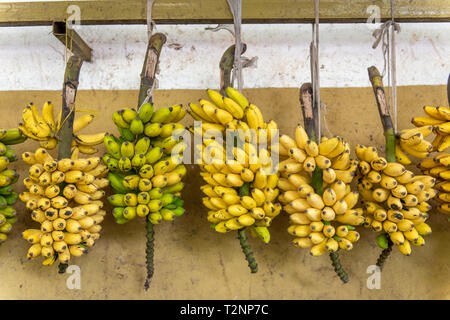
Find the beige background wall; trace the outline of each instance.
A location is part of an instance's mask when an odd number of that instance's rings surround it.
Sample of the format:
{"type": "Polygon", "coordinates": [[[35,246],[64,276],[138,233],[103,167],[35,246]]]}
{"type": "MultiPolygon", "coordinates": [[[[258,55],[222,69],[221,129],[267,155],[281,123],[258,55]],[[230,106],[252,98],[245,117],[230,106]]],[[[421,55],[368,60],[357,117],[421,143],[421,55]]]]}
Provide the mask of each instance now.
{"type": "MultiPolygon", "coordinates": [[[[258,274],[250,274],[234,233],[223,235],[210,230],[201,202],[200,181],[197,170],[191,165],[184,194],[187,213],[172,224],[166,223],[156,226],[155,273],[150,290],[146,294],[142,288],[145,277],[145,249],[144,222],[138,219],[126,225],[116,225],[109,214],[103,223],[102,237],[86,256],[70,260],[81,267],[81,290],[69,290],[66,286],[67,274],[57,274],[57,262],[51,267],[40,266],[41,259],[27,262],[25,257],[28,245],[20,236],[20,232],[29,227],[37,227],[21,202],[16,205],[19,218],[8,241],[0,246],[0,299],[268,299],[450,299],[450,224],[444,215],[432,214],[430,220],[434,233],[426,238],[426,247],[414,247],[412,256],[404,257],[395,248],[383,271],[380,290],[368,290],[366,268],[375,262],[380,250],[376,245],[374,232],[361,229],[362,238],[352,251],[341,254],[341,260],[350,277],[350,283],[343,285],[334,273],[327,256],[311,257],[306,250],[295,248],[290,243],[292,237],[285,232],[288,225],[287,215],[280,215],[271,226],[272,241],[267,246],[256,239],[250,239],[259,267],[258,274]]],[[[357,143],[369,144],[382,148],[383,136],[371,88],[323,88],[320,93],[327,108],[324,131],[325,135],[339,135],[345,137],[353,146],[357,143]]],[[[262,109],[265,119],[274,119],[278,123],[282,133],[293,134],[294,127],[301,121],[297,89],[268,89],[244,90],[250,100],[262,109]]],[[[137,91],[79,91],[77,101],[78,108],[99,110],[99,116],[86,132],[106,131],[116,133],[110,115],[114,110],[136,105],[137,91]]],[[[399,88],[399,128],[411,127],[410,118],[414,115],[421,115],[423,105],[447,105],[445,86],[412,86],[399,88]]],[[[0,91],[1,127],[10,127],[19,122],[22,106],[31,101],[41,106],[45,100],[52,100],[59,108],[61,96],[59,91],[0,91]]],[[[155,95],[156,106],[164,106],[177,103],[185,104],[206,97],[204,90],[158,90],[155,95]]],[[[39,147],[35,141],[29,141],[15,147],[18,154],[39,147]]],[[[22,160],[13,164],[24,179],[27,168],[22,160]]],[[[16,184],[16,192],[24,189],[20,182],[16,184]]],[[[188,124],[192,121],[188,116],[184,122],[188,124]]]]}

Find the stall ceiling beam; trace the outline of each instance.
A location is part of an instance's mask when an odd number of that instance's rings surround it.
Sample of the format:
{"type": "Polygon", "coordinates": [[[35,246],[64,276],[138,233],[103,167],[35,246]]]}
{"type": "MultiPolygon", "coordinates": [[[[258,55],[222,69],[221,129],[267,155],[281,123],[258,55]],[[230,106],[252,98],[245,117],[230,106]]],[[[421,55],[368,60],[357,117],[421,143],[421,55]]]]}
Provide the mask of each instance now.
{"type": "MultiPolygon", "coordinates": [[[[101,1],[7,2],[0,3],[0,26],[34,26],[51,25],[55,21],[63,21],[77,11],[68,10],[68,6],[78,6],[82,24],[96,25],[101,24],[146,24],[146,0],[107,0],[101,1]]],[[[232,23],[232,17],[226,0],[156,0],[153,6],[152,15],[157,24],[232,23]]],[[[314,0],[245,0],[243,4],[243,23],[312,23],[314,19],[314,0]]],[[[380,9],[381,21],[390,18],[390,0],[320,0],[320,21],[331,23],[365,23],[370,15],[368,11],[369,6],[376,6],[380,9]]],[[[450,11],[449,0],[396,0],[396,20],[400,22],[450,22],[450,11]]]]}
{"type": "Polygon", "coordinates": [[[53,24],[52,31],[53,35],[67,48],[75,55],[80,57],[84,60],[82,61],[91,62],[92,50],[76,31],[70,28],[67,28],[66,22],[59,22],[55,21],[53,24]]]}

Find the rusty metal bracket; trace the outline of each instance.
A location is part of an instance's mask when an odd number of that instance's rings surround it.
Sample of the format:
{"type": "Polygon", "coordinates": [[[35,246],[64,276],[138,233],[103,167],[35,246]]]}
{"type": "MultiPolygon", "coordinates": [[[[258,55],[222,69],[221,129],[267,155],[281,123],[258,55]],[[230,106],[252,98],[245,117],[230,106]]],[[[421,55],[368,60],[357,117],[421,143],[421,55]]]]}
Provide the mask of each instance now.
{"type": "Polygon", "coordinates": [[[81,57],[83,61],[90,62],[92,55],[92,50],[87,44],[75,30],[67,27],[65,22],[55,21],[52,26],[52,32],[55,37],[67,48],[71,49],[71,52],[75,55],[81,57]]]}

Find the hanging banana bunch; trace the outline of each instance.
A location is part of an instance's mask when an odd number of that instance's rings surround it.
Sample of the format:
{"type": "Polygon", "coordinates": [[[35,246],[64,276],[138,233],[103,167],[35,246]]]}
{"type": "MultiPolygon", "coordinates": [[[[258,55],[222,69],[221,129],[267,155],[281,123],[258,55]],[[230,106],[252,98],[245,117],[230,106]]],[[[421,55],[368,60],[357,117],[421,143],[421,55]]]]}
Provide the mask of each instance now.
{"type": "Polygon", "coordinates": [[[28,261],[39,256],[44,256],[43,265],[50,266],[57,260],[63,264],[67,264],[72,257],[77,257],[87,253],[88,248],[93,246],[96,240],[100,238],[101,224],[106,213],[101,200],[105,194],[104,188],[108,186],[109,182],[105,177],[108,172],[107,166],[102,163],[100,157],[94,157],[83,159],[75,157],[63,159],[57,161],[42,147],[33,152],[26,152],[22,154],[22,159],[30,165],[28,177],[22,181],[28,191],[20,193],[19,197],[31,212],[31,218],[40,224],[40,228],[23,230],[22,237],[31,244],[27,254],[28,261]]]}
{"type": "Polygon", "coordinates": [[[335,252],[340,249],[345,250],[352,250],[354,242],[358,241],[360,237],[354,226],[362,225],[365,221],[362,208],[355,208],[358,202],[358,193],[351,190],[350,185],[356,174],[358,162],[350,159],[350,151],[348,143],[339,137],[330,138],[322,137],[322,141],[319,145],[310,139],[304,128],[299,125],[295,131],[295,139],[285,135],[280,136],[280,154],[289,158],[280,162],[279,169],[281,173],[277,186],[284,191],[278,198],[284,204],[283,209],[289,214],[290,226],[287,232],[296,237],[293,242],[296,247],[309,248],[312,256],[319,256],[325,253],[335,252]],[[322,170],[322,181],[323,194],[317,194],[312,186],[312,174],[316,170],[316,166],[322,170]]]}
{"type": "MultiPolygon", "coordinates": [[[[27,105],[22,112],[22,117],[23,121],[18,127],[25,136],[39,142],[40,146],[48,150],[55,149],[58,144],[58,135],[65,120],[60,113],[55,120],[53,104],[49,101],[44,104],[41,113],[38,109],[32,102],[27,105]]],[[[73,135],[74,139],[72,143],[72,152],[92,155],[99,151],[94,147],[102,143],[105,133],[91,134],[79,134],[79,132],[90,124],[95,117],[93,114],[86,114],[75,119],[73,125],[73,135]]]]}
{"type": "Polygon", "coordinates": [[[414,157],[422,159],[427,157],[430,152],[434,151],[434,145],[425,139],[427,137],[433,132],[433,126],[429,125],[425,125],[417,128],[407,129],[401,130],[396,136],[396,145],[395,152],[396,158],[398,162],[404,165],[410,165],[412,162],[408,155],[414,156],[414,157]]]}
{"type": "Polygon", "coordinates": [[[408,156],[408,154],[420,159],[425,159],[432,152],[444,152],[450,145],[450,107],[444,107],[424,106],[423,109],[426,115],[421,117],[414,117],[411,122],[418,128],[402,130],[397,136],[396,155],[398,161],[406,166],[412,163],[408,156]],[[436,134],[431,143],[424,139],[432,133],[436,134]]]}
{"type": "Polygon", "coordinates": [[[103,160],[110,170],[108,178],[115,193],[108,198],[109,202],[114,206],[113,214],[117,223],[122,224],[132,220],[137,216],[147,219],[153,224],[158,224],[164,221],[172,221],[184,213],[183,204],[180,195],[184,185],[182,179],[186,173],[186,169],[182,162],[182,153],[187,145],[182,141],[178,142],[173,134],[184,130],[184,126],[179,123],[187,112],[179,105],[159,109],[154,112],[152,103],[144,103],[139,111],[129,108],[113,113],[113,120],[120,132],[119,139],[110,134],[105,136],[104,143],[108,153],[103,156],[103,160]]]}
{"type": "Polygon", "coordinates": [[[17,157],[13,149],[8,146],[11,145],[21,143],[26,139],[18,129],[14,128],[15,129],[0,129],[0,243],[6,242],[8,233],[11,231],[13,223],[15,223],[17,219],[16,215],[16,211],[13,207],[19,195],[13,190],[13,186],[18,180],[19,176],[14,169],[8,169],[9,164],[17,160],[17,157]]]}
{"type": "Polygon", "coordinates": [[[445,151],[450,145],[450,107],[443,107],[425,106],[423,109],[427,116],[423,117],[416,117],[412,119],[412,123],[417,127],[432,126],[433,130],[436,135],[432,143],[433,147],[432,151],[436,151],[441,152],[445,151]]]}
{"type": "Polygon", "coordinates": [[[226,97],[213,90],[206,90],[211,101],[203,99],[197,104],[189,103],[190,114],[195,120],[201,121],[201,125],[190,129],[197,135],[202,137],[202,144],[195,146],[202,177],[206,184],[201,187],[202,192],[207,196],[202,199],[203,205],[209,209],[208,220],[215,231],[224,233],[236,230],[251,270],[254,274],[257,270],[257,265],[250,250],[245,233],[246,227],[254,237],[258,237],[265,243],[270,242],[270,234],[268,229],[274,218],[281,212],[281,205],[275,201],[279,192],[277,187],[278,175],[271,157],[271,140],[278,127],[274,121],[264,122],[262,114],[258,107],[248,102],[247,98],[234,88],[226,87],[226,97]],[[226,153],[226,134],[236,133],[236,138],[232,145],[232,152],[226,153]]]}
{"type": "Polygon", "coordinates": [[[358,171],[359,177],[358,189],[362,197],[366,219],[365,227],[372,228],[375,232],[382,232],[377,238],[378,245],[384,249],[376,264],[381,268],[390,253],[392,245],[396,245],[401,253],[405,255],[410,255],[412,251],[411,244],[422,247],[425,243],[423,236],[431,234],[431,229],[426,221],[429,217],[428,211],[432,208],[428,202],[437,194],[433,188],[437,180],[428,175],[416,175],[405,168],[404,164],[396,162],[400,155],[403,163],[410,163],[409,159],[405,161],[402,157],[407,157],[398,147],[417,157],[424,158],[431,150],[431,144],[422,139],[431,133],[432,129],[428,123],[420,123],[420,128],[401,131],[397,138],[395,137],[392,122],[386,102],[381,75],[375,66],[368,69],[386,139],[386,158],[379,155],[377,148],[357,145],[355,151],[360,162],[358,171]],[[423,145],[423,149],[413,149],[418,147],[423,145]]]}
{"type": "Polygon", "coordinates": [[[360,178],[358,188],[364,203],[364,211],[367,216],[365,226],[377,232],[383,233],[376,239],[381,248],[386,248],[388,240],[392,241],[404,255],[410,255],[412,250],[411,245],[422,246],[426,243],[423,236],[431,234],[431,229],[425,222],[429,217],[428,211],[431,210],[431,205],[427,202],[435,196],[436,192],[433,188],[436,181],[433,177],[426,175],[415,175],[401,164],[394,162],[387,162],[385,158],[379,156],[376,148],[357,145],[355,149],[357,156],[360,160],[359,170],[360,178]]]}
{"type": "Polygon", "coordinates": [[[435,199],[440,203],[436,207],[437,211],[445,214],[450,215],[450,153],[440,153],[434,157],[425,159],[421,162],[418,166],[422,171],[425,175],[434,177],[437,182],[435,186],[437,192],[437,196],[435,199]]]}
{"type": "Polygon", "coordinates": [[[425,175],[429,175],[437,179],[436,189],[438,190],[438,196],[435,198],[440,204],[436,207],[439,212],[446,214],[450,214],[450,183],[448,182],[450,179],[450,170],[448,169],[450,165],[450,154],[443,152],[447,150],[450,145],[450,107],[442,107],[424,106],[424,110],[427,116],[425,117],[416,117],[412,119],[412,123],[417,126],[422,126],[426,124],[436,135],[432,143],[431,152],[439,152],[439,154],[431,158],[423,159],[418,166],[425,175]]]}

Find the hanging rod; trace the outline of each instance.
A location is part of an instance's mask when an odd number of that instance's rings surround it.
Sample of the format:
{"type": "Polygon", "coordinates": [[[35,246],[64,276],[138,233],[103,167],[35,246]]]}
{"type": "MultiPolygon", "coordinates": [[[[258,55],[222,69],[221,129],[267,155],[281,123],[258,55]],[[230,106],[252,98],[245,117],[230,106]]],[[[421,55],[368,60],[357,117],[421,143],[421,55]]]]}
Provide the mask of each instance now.
{"type": "MultiPolygon", "coordinates": [[[[107,1],[70,1],[6,2],[0,3],[0,26],[49,26],[55,21],[63,21],[74,13],[79,12],[80,23],[88,25],[123,24],[146,24],[146,0],[109,0],[107,1]]],[[[232,18],[226,0],[159,0],[154,3],[152,14],[153,18],[157,24],[199,24],[232,23],[232,18]]],[[[314,1],[308,0],[244,0],[243,5],[243,23],[312,23],[314,19],[314,1]]],[[[370,11],[379,8],[381,22],[390,18],[390,7],[389,0],[320,0],[320,21],[324,23],[365,23],[371,14],[370,11]]],[[[450,22],[450,9],[449,0],[396,0],[396,22],[450,22]]]]}

